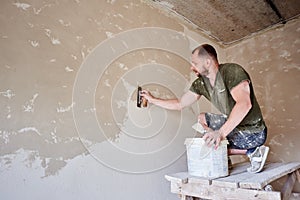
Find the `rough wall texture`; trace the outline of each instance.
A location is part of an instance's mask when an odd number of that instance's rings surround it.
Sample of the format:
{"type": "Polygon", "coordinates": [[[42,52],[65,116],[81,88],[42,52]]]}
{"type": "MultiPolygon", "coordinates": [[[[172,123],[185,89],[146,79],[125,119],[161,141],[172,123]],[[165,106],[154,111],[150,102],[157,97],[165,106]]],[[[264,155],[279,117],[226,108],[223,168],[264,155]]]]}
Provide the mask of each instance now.
{"type": "Polygon", "coordinates": [[[299,149],[299,131],[300,127],[299,116],[300,109],[299,104],[300,91],[299,87],[300,81],[300,40],[299,36],[300,32],[300,23],[299,19],[290,22],[283,27],[279,27],[269,31],[231,47],[226,49],[226,57],[228,62],[236,62],[245,67],[250,74],[254,83],[257,97],[262,109],[268,128],[268,136],[267,143],[270,147],[269,161],[285,162],[296,161],[300,161],[299,149]]]}
{"type": "MultiPolygon", "coordinates": [[[[107,52],[90,56],[93,52],[102,51],[101,42],[113,40],[120,37],[116,34],[135,28],[152,27],[161,27],[176,31],[184,32],[185,28],[177,22],[145,4],[138,1],[103,1],[90,0],[58,1],[32,1],[23,2],[9,1],[2,1],[0,8],[0,81],[0,105],[1,109],[0,120],[0,199],[171,199],[177,197],[169,192],[169,184],[164,178],[164,174],[186,169],[184,153],[184,138],[191,136],[191,126],[195,121],[197,112],[192,109],[182,112],[169,112],[153,107],[137,110],[136,105],[136,89],[138,84],[157,91],[156,95],[163,97],[181,95],[188,85],[190,77],[188,60],[168,51],[152,49],[133,50],[111,60],[108,66],[104,66],[100,56],[108,57],[107,52]],[[79,79],[80,67],[85,60],[86,67],[97,66],[94,71],[88,68],[90,77],[96,74],[96,69],[103,69],[103,74],[99,74],[95,88],[84,87],[81,101],[76,102],[72,96],[75,84],[79,79]],[[85,130],[78,132],[72,111],[75,107],[83,110],[80,121],[84,123],[85,130]],[[88,120],[88,116],[97,116],[99,127],[88,120]],[[93,102],[88,107],[81,107],[85,100],[93,102]],[[159,83],[155,76],[165,80],[165,85],[159,83]],[[182,119],[186,121],[184,125],[180,126],[182,119]],[[85,134],[93,133],[92,138],[85,134]],[[89,98],[91,93],[93,98],[89,98]]],[[[157,45],[166,45],[177,44],[188,56],[190,51],[189,41],[181,34],[176,34],[172,41],[155,39],[157,45]]],[[[138,40],[129,42],[124,40],[116,44],[107,45],[112,55],[122,47],[114,49],[114,45],[121,44],[123,48],[140,42],[138,40]]],[[[84,83],[88,83],[88,76],[84,83]]],[[[126,39],[132,39],[129,35],[126,39]]]]}
{"type": "MultiPolygon", "coordinates": [[[[1,2],[0,13],[0,105],[1,109],[0,118],[0,199],[169,199],[177,198],[170,193],[168,184],[163,174],[186,170],[185,156],[180,157],[184,150],[184,138],[194,136],[191,127],[200,109],[195,106],[182,112],[174,112],[164,111],[153,106],[138,111],[135,106],[135,87],[139,84],[154,91],[157,96],[164,97],[179,96],[188,87],[191,80],[188,61],[185,56],[198,43],[209,42],[205,38],[190,31],[181,24],[139,1],[108,1],[84,0],[43,2],[34,0],[25,2],[5,1],[1,2]],[[94,53],[101,50],[101,42],[118,38],[117,34],[135,28],[152,27],[162,27],[185,33],[197,41],[193,43],[180,35],[175,35],[171,43],[166,37],[153,41],[163,45],[179,44],[184,53],[179,56],[173,52],[153,48],[131,51],[112,60],[108,66],[102,66],[101,55],[94,53]],[[74,87],[83,66],[94,66],[105,69],[97,81],[95,88],[84,87],[81,98],[89,104],[82,104],[73,98],[74,87]],[[86,130],[78,133],[74,119],[73,108],[79,108],[86,130]],[[110,151],[112,146],[135,155],[147,155],[152,153],[153,157],[143,160],[121,154],[117,151],[110,151]],[[99,127],[91,125],[89,116],[97,116],[99,127]],[[164,162],[171,154],[171,160],[164,162]],[[93,96],[92,100],[85,97],[93,96]]],[[[260,36],[225,50],[218,48],[221,60],[231,60],[245,65],[250,71],[270,129],[269,143],[272,149],[270,160],[299,160],[294,152],[298,151],[296,143],[299,125],[296,104],[299,100],[299,91],[296,86],[299,74],[298,37],[300,23],[295,23],[260,36]],[[264,51],[258,55],[261,46],[264,51]],[[278,82],[279,77],[285,84],[278,82]],[[257,53],[249,57],[253,51],[257,53]]],[[[130,48],[130,42],[123,41],[121,46],[130,48]]],[[[97,71],[90,70],[91,79],[97,71]]],[[[112,44],[110,51],[117,51],[112,44]]],[[[85,83],[89,83],[89,77],[85,77],[85,83]]],[[[207,106],[201,110],[211,108],[207,106]]],[[[142,42],[136,39],[135,43],[142,42]]]]}

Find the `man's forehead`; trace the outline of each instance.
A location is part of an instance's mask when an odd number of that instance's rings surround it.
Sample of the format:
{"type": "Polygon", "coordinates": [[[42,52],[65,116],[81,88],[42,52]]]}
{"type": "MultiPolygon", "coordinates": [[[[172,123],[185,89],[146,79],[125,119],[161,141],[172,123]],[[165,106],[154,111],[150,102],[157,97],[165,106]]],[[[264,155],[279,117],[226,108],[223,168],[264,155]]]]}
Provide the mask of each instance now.
{"type": "Polygon", "coordinates": [[[198,55],[198,53],[196,50],[191,56],[191,58],[192,62],[196,60],[199,60],[200,59],[198,55]]]}

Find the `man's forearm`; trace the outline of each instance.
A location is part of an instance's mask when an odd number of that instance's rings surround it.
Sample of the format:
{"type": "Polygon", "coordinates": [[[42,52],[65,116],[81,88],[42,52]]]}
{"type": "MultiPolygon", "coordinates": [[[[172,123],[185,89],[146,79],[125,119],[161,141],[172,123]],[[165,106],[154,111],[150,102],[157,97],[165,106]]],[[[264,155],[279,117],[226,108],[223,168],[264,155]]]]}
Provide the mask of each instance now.
{"type": "Polygon", "coordinates": [[[181,110],[182,108],[180,101],[177,99],[165,99],[153,98],[150,100],[150,104],[151,103],[160,107],[171,110],[181,110]]]}
{"type": "Polygon", "coordinates": [[[181,110],[186,107],[190,105],[200,98],[200,95],[194,93],[190,91],[186,92],[180,99],[163,99],[157,98],[151,95],[152,94],[148,91],[144,90],[142,94],[143,97],[145,98],[151,103],[160,107],[171,110],[181,110]]]}
{"type": "Polygon", "coordinates": [[[238,103],[233,107],[232,111],[229,116],[228,119],[220,129],[219,131],[223,138],[225,138],[234,128],[238,126],[245,117],[249,111],[251,109],[252,105],[246,102],[241,102],[243,103],[238,103]]]}
{"type": "Polygon", "coordinates": [[[248,113],[252,106],[250,98],[250,90],[249,81],[245,80],[236,86],[231,90],[231,94],[236,103],[235,104],[227,120],[224,125],[220,128],[219,132],[224,139],[234,128],[238,126],[248,113]]]}

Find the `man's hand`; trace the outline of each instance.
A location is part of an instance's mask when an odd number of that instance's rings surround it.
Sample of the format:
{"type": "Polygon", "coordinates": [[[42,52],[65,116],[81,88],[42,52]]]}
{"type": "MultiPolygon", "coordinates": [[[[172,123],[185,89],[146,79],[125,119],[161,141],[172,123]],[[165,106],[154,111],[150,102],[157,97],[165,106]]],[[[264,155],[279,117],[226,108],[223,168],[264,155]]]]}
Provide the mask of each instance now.
{"type": "Polygon", "coordinates": [[[153,100],[154,98],[150,92],[146,90],[142,90],[140,95],[147,100],[148,100],[149,103],[153,103],[153,100]]]}
{"type": "Polygon", "coordinates": [[[220,143],[223,139],[223,138],[219,130],[215,131],[211,131],[206,133],[203,137],[203,138],[205,141],[206,145],[211,146],[214,144],[215,145],[215,149],[217,149],[219,147],[220,143]]]}

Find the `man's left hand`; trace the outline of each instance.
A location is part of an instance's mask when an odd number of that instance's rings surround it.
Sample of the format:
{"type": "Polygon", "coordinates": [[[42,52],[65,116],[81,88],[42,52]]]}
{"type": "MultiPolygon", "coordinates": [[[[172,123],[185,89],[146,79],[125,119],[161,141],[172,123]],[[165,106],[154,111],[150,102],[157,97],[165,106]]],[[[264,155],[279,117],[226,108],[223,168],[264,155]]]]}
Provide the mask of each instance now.
{"type": "Polygon", "coordinates": [[[215,130],[217,131],[211,131],[206,133],[203,137],[203,138],[205,141],[206,145],[211,146],[214,144],[215,145],[215,149],[217,149],[219,147],[220,143],[222,140],[223,139],[221,133],[220,134],[219,130],[215,130]]]}

